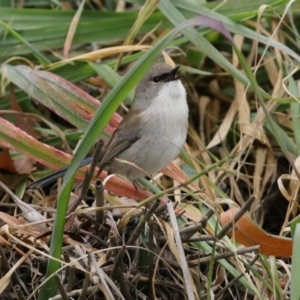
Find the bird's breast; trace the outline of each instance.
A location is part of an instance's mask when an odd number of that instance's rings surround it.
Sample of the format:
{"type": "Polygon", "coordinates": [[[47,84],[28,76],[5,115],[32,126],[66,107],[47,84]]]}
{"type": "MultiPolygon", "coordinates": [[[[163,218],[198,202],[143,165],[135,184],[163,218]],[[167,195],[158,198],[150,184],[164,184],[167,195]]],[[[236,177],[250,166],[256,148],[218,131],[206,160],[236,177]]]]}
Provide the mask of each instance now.
{"type": "Polygon", "coordinates": [[[128,161],[145,171],[145,173],[139,171],[135,168],[128,166],[120,171],[120,165],[116,165],[113,171],[125,174],[128,178],[133,179],[140,177],[146,174],[155,174],[177,157],[183,147],[186,140],[188,124],[188,108],[186,100],[186,92],[181,82],[178,80],[167,83],[154,98],[149,106],[149,107],[140,114],[140,123],[139,128],[140,136],[139,140],[134,143],[117,158],[128,161]]]}
{"type": "Polygon", "coordinates": [[[151,105],[141,115],[142,119],[145,119],[144,128],[145,133],[150,134],[152,132],[156,132],[157,137],[163,137],[171,139],[176,145],[184,143],[186,138],[188,123],[188,108],[186,98],[186,93],[185,89],[180,81],[176,80],[168,83],[163,87],[155,98],[151,101],[151,105]]]}

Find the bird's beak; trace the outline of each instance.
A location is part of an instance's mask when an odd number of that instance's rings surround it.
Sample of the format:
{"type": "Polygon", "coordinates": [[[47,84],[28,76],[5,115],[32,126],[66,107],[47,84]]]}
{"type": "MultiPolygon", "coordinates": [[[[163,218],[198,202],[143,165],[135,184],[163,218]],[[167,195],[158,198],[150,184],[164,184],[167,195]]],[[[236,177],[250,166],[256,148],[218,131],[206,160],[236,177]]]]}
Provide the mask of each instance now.
{"type": "Polygon", "coordinates": [[[178,79],[181,77],[176,77],[177,70],[181,67],[179,66],[177,66],[168,73],[164,81],[167,82],[173,81],[178,79]]]}

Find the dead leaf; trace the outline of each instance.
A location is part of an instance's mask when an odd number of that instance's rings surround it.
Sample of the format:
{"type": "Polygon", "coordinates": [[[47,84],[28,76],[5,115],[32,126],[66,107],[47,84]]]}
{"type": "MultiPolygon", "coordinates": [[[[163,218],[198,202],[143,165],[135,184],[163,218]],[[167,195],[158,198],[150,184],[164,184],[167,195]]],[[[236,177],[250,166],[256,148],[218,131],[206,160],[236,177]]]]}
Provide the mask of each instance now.
{"type": "Polygon", "coordinates": [[[15,167],[14,163],[11,157],[8,149],[4,149],[0,154],[0,169],[2,170],[9,171],[11,173],[17,173],[17,171],[15,167]]]}
{"type": "Polygon", "coordinates": [[[19,112],[14,115],[15,121],[15,125],[32,136],[36,138],[37,136],[36,132],[34,128],[34,123],[32,119],[27,115],[29,114],[24,113],[16,98],[14,91],[14,87],[12,83],[10,86],[10,94],[9,96],[11,108],[14,112],[19,112]]]}
{"type": "MultiPolygon", "coordinates": [[[[249,216],[243,215],[234,226],[231,236],[238,242],[242,244],[247,247],[258,245],[260,246],[259,252],[263,254],[284,257],[290,257],[292,254],[293,241],[287,238],[271,235],[267,233],[254,223],[255,222],[248,217],[249,216]]],[[[233,220],[234,216],[239,210],[238,208],[232,208],[225,212],[221,213],[220,218],[220,222],[222,226],[233,220]]]]}
{"type": "Polygon", "coordinates": [[[2,182],[0,182],[0,186],[11,198],[21,210],[23,214],[23,217],[30,223],[38,223],[34,225],[39,229],[42,230],[46,230],[47,228],[45,224],[44,223],[46,220],[46,218],[36,210],[33,207],[33,206],[23,201],[18,197],[2,182]],[[40,223],[41,221],[41,224],[37,224],[40,223]]]}

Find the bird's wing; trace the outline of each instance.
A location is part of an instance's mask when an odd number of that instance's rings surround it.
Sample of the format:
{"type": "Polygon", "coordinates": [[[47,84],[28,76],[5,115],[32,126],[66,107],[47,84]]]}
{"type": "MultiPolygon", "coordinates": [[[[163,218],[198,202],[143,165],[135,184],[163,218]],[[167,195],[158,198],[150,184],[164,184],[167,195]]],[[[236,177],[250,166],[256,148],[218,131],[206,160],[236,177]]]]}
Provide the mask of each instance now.
{"type": "Polygon", "coordinates": [[[140,126],[138,126],[139,122],[139,113],[134,110],[130,110],[128,114],[124,118],[114,133],[109,141],[105,146],[103,152],[99,165],[101,170],[105,165],[109,163],[120,154],[140,139],[141,133],[140,126]]]}

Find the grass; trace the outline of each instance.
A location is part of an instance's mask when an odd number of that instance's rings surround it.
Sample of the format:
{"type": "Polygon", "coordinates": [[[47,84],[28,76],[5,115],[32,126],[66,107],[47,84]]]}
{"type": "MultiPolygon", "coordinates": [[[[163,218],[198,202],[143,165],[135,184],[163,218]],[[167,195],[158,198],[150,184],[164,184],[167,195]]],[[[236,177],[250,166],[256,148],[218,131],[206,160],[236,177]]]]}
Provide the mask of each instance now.
{"type": "Polygon", "coordinates": [[[165,0],[159,2],[145,1],[144,5],[129,2],[116,13],[116,1],[83,2],[78,6],[72,2],[25,1],[20,10],[3,1],[0,11],[1,100],[0,105],[0,177],[1,261],[0,296],[27,299],[173,299],[299,299],[300,292],[297,282],[300,267],[297,258],[298,233],[299,147],[299,31],[299,3],[285,0],[211,2],[200,5],[197,1],[165,0]],[[190,110],[189,133],[186,145],[179,158],[152,179],[142,179],[141,202],[132,185],[125,178],[101,176],[100,181],[84,175],[89,168],[76,170],[82,158],[95,151],[94,145],[98,139],[107,140],[126,113],[121,103],[129,107],[133,97],[132,90],[157,58],[180,65],[190,110]],[[30,181],[42,177],[52,169],[69,166],[67,176],[44,189],[34,190],[25,189],[30,181]]]}

